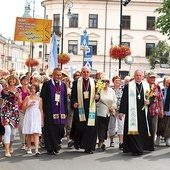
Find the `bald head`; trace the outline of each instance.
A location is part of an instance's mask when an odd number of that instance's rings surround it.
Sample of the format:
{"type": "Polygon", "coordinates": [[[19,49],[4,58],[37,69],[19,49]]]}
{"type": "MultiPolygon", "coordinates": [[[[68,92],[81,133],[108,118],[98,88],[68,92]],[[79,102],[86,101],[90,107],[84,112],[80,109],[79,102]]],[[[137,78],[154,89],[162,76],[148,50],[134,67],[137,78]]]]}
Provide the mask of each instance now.
{"type": "Polygon", "coordinates": [[[142,81],[144,77],[144,72],[141,70],[136,70],[134,73],[134,78],[137,83],[138,81],[138,83],[142,81]]]}

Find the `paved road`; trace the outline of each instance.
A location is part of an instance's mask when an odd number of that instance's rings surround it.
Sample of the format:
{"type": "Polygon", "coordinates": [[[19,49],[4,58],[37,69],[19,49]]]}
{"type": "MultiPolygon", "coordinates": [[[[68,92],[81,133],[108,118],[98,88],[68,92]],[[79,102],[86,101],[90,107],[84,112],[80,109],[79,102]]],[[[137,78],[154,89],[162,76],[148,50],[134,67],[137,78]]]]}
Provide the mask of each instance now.
{"type": "Polygon", "coordinates": [[[32,156],[26,154],[26,151],[21,150],[17,149],[20,147],[18,136],[14,144],[14,152],[11,158],[4,158],[4,148],[0,148],[0,170],[55,170],[53,169],[60,170],[129,170],[170,170],[170,148],[165,146],[165,143],[162,143],[158,148],[157,146],[155,151],[150,153],[146,153],[141,156],[137,157],[130,155],[124,155],[121,150],[118,149],[118,140],[116,137],[115,140],[116,145],[113,149],[109,147],[109,140],[107,140],[106,145],[106,151],[102,152],[97,148],[94,154],[87,154],[83,153],[83,150],[76,151],[75,149],[68,149],[64,138],[63,143],[63,147],[58,155],[47,155],[45,149],[40,149],[41,153],[39,157],[32,156]]]}

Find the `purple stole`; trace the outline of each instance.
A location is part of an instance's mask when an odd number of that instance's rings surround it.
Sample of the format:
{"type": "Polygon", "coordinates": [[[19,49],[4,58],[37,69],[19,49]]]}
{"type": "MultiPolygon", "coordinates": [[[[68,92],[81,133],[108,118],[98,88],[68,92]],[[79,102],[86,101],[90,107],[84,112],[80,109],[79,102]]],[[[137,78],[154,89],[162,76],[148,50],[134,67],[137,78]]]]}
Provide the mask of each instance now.
{"type": "Polygon", "coordinates": [[[61,82],[60,89],[60,101],[58,105],[56,105],[55,97],[56,89],[55,91],[55,86],[50,79],[50,87],[52,102],[52,106],[53,120],[54,124],[65,124],[66,122],[66,116],[65,112],[66,113],[64,105],[65,105],[64,100],[64,94],[68,92],[65,92],[64,84],[65,83],[61,82]]]}

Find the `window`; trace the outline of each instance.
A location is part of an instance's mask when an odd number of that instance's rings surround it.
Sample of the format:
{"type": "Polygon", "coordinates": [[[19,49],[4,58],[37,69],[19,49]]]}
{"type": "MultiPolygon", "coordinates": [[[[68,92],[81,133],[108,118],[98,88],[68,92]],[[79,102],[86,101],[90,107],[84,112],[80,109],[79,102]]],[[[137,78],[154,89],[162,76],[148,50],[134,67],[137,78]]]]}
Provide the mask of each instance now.
{"type": "Polygon", "coordinates": [[[150,56],[151,54],[152,47],[153,49],[155,47],[155,43],[146,43],[146,57],[150,56]]]}
{"type": "Polygon", "coordinates": [[[60,20],[60,14],[54,14],[53,17],[53,33],[54,31],[56,35],[61,35],[61,31],[60,20]]]}
{"type": "Polygon", "coordinates": [[[131,17],[129,16],[122,16],[122,28],[125,29],[130,29],[130,21],[131,17]]]}
{"type": "Polygon", "coordinates": [[[98,28],[98,15],[96,14],[90,14],[89,17],[89,28],[98,28]]]}
{"type": "Polygon", "coordinates": [[[92,46],[92,55],[97,55],[97,41],[89,41],[88,46],[92,46]]]}
{"type": "Polygon", "coordinates": [[[74,53],[72,54],[77,55],[78,49],[78,41],[76,40],[69,40],[68,43],[68,53],[74,53]]]}
{"type": "Polygon", "coordinates": [[[71,19],[69,21],[69,27],[78,27],[78,14],[73,14],[71,19]]]}
{"type": "Polygon", "coordinates": [[[60,26],[60,14],[54,14],[53,17],[53,26],[60,26]]]}
{"type": "Polygon", "coordinates": [[[125,46],[129,46],[130,48],[130,42],[122,42],[122,45],[125,46]]]}
{"type": "Polygon", "coordinates": [[[42,56],[42,51],[39,51],[38,57],[41,58],[42,56]]]}
{"type": "Polygon", "coordinates": [[[155,26],[154,28],[155,22],[155,17],[147,17],[147,30],[155,30],[155,26]]]}

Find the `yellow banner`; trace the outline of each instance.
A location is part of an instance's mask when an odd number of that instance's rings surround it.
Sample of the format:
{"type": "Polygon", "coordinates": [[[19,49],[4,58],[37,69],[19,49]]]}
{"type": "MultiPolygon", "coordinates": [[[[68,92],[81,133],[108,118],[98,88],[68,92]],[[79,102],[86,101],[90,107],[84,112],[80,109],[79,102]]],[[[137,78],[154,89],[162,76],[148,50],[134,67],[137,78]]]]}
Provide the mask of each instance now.
{"type": "Polygon", "coordinates": [[[40,19],[33,18],[29,18],[17,17],[16,20],[15,30],[14,39],[16,41],[34,42],[46,43],[50,43],[51,33],[52,24],[52,20],[40,19]]]}

